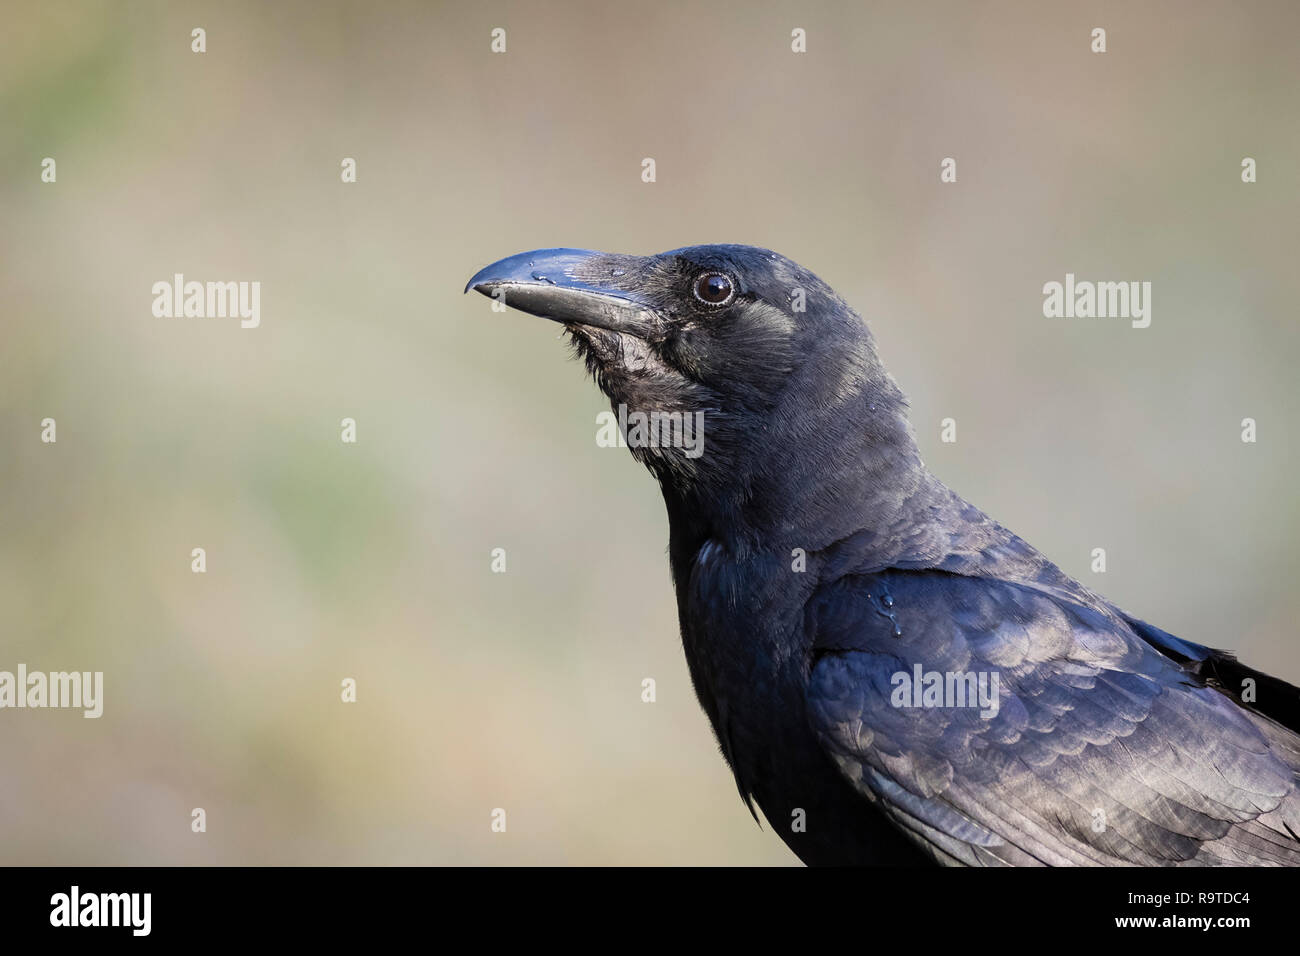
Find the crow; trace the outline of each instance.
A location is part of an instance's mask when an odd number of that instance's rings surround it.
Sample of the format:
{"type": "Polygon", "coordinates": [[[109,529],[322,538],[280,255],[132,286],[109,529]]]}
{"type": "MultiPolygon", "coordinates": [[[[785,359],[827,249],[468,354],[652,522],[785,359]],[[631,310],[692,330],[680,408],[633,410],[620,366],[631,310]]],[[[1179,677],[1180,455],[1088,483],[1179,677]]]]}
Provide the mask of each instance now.
{"type": "Polygon", "coordinates": [[[515,308],[562,323],[579,354],[627,428],[626,444],[660,483],[669,523],[669,557],[683,645],[694,689],[751,814],[757,807],[794,853],[809,865],[1297,865],[1300,854],[1300,690],[1221,651],[1184,641],[1116,608],[940,482],[920,460],[902,392],[882,365],[866,322],[824,282],[784,256],[746,245],[703,245],[642,257],[563,248],[520,253],[483,268],[466,286],[515,308]],[[695,454],[682,439],[692,422],[700,423],[695,454]]]}

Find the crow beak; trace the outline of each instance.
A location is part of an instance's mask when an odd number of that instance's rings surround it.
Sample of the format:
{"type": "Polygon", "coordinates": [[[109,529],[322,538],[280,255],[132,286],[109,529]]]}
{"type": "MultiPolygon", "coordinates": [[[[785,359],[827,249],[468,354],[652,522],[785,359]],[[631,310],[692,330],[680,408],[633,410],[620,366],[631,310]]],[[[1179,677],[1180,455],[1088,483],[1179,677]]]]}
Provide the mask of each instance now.
{"type": "Polygon", "coordinates": [[[482,269],[469,280],[465,291],[472,289],[520,310],[567,324],[582,325],[645,337],[659,324],[655,311],[629,291],[601,285],[588,279],[579,279],[574,274],[580,270],[589,276],[599,271],[590,267],[592,262],[605,254],[586,250],[559,248],[537,250],[508,257],[482,269]]]}

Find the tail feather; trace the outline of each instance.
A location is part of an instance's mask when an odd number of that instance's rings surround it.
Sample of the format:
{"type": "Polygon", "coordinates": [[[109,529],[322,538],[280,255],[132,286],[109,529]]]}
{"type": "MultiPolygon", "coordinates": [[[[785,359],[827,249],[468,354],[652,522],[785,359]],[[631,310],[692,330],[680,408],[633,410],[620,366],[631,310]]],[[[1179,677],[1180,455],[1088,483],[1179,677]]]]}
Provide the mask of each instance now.
{"type": "MultiPolygon", "coordinates": [[[[1141,620],[1125,616],[1126,620],[1143,640],[1179,663],[1201,683],[1221,691],[1247,710],[1266,717],[1295,734],[1300,736],[1300,689],[1285,681],[1243,664],[1229,651],[1214,649],[1182,640],[1141,620]]],[[[1300,749],[1300,740],[1291,746],[1300,749]]]]}

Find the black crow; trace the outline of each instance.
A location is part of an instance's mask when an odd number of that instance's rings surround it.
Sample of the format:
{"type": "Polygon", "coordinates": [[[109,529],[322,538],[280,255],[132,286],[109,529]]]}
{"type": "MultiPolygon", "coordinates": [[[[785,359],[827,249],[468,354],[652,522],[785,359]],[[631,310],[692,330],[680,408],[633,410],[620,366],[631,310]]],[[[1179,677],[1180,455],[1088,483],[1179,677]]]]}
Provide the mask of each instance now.
{"type": "Polygon", "coordinates": [[[660,482],[669,520],[669,552],[683,643],[694,687],[744,799],[759,808],[792,850],[809,864],[1135,865],[1300,864],[1300,691],[1221,652],[1182,640],[1130,616],[1062,572],[1035,549],[948,489],[920,461],[902,393],[878,358],[868,326],[832,289],[798,264],[764,249],[710,244],[644,257],[555,248],[516,255],[482,269],[466,287],[562,324],[627,429],[627,444],[660,482]]]}

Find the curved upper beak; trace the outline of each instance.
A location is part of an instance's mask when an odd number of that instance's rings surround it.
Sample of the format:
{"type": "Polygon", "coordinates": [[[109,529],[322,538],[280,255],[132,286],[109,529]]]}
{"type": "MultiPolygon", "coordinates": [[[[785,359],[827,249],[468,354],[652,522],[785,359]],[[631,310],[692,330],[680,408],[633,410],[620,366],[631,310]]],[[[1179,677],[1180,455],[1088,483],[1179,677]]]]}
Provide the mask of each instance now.
{"type": "Polygon", "coordinates": [[[603,286],[596,280],[577,277],[594,275],[599,271],[591,267],[593,260],[603,257],[603,253],[577,249],[555,248],[521,253],[501,260],[480,270],[468,281],[465,292],[472,289],[517,309],[567,324],[577,324],[643,336],[657,325],[654,309],[627,290],[603,286]]]}

